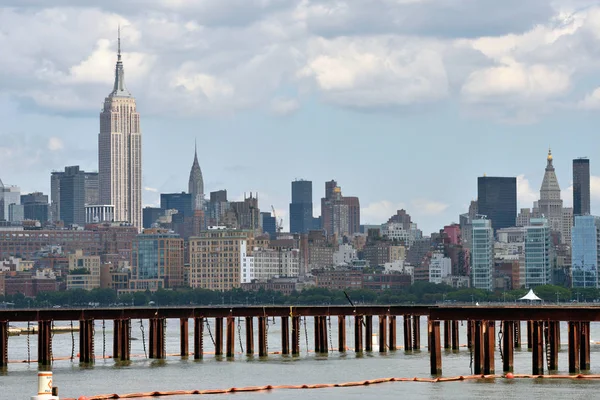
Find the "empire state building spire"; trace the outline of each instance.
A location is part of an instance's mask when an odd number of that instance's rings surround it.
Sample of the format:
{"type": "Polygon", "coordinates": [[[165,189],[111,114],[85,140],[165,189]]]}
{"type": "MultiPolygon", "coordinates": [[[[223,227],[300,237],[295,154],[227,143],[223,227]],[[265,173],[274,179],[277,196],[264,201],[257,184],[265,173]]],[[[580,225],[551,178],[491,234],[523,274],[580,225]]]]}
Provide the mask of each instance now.
{"type": "Polygon", "coordinates": [[[115,78],[113,90],[109,96],[119,96],[132,97],[131,93],[127,89],[124,82],[124,72],[122,60],[121,55],[121,49],[120,26],[118,29],[118,42],[117,57],[117,61],[115,69],[115,78]]]}
{"type": "Polygon", "coordinates": [[[193,164],[190,173],[188,188],[188,192],[192,195],[194,210],[201,210],[204,197],[204,186],[202,172],[198,161],[197,152],[197,147],[195,142],[195,151],[193,164]]]}

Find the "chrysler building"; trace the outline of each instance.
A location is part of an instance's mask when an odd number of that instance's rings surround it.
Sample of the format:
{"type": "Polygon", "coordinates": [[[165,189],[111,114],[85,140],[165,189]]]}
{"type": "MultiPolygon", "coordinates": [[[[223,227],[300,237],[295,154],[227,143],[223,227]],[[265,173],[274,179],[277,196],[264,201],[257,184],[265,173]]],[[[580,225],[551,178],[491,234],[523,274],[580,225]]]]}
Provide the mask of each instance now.
{"type": "Polygon", "coordinates": [[[99,188],[101,204],[114,205],[114,220],[128,222],[140,229],[142,228],[142,150],[139,114],[136,110],[136,103],[134,98],[125,86],[123,64],[121,59],[120,36],[119,30],[117,58],[113,91],[104,100],[103,109],[100,114],[99,153],[99,188]]]}

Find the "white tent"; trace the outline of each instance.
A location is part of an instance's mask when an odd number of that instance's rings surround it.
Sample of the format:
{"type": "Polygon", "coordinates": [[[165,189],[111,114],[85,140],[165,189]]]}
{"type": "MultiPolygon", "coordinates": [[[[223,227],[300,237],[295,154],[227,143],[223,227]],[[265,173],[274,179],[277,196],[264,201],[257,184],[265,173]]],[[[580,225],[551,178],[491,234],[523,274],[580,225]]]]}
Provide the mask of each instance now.
{"type": "Polygon", "coordinates": [[[533,289],[529,289],[531,290],[524,296],[519,299],[520,300],[538,301],[542,301],[542,299],[537,296],[533,291],[533,289]]]}

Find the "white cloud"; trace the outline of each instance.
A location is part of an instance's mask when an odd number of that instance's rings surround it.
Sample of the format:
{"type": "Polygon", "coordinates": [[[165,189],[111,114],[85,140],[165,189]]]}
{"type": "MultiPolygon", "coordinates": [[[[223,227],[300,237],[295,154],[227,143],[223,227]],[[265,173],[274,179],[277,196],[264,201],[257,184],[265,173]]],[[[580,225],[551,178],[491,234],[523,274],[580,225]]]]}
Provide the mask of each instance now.
{"type": "Polygon", "coordinates": [[[539,191],[531,187],[530,181],[526,178],[524,174],[517,175],[517,201],[519,205],[519,208],[530,208],[533,206],[533,202],[539,200],[539,191]]]}
{"type": "Polygon", "coordinates": [[[58,151],[63,149],[64,148],[64,144],[62,140],[60,138],[56,137],[51,137],[48,141],[48,150],[53,151],[58,151]]]}
{"type": "Polygon", "coordinates": [[[157,193],[160,191],[156,188],[150,187],[144,187],[144,190],[148,192],[157,193]]]}
{"type": "Polygon", "coordinates": [[[431,216],[438,215],[444,212],[450,205],[437,201],[424,199],[414,199],[411,203],[413,211],[415,216],[431,216]]]}
{"type": "Polygon", "coordinates": [[[577,104],[581,108],[591,110],[595,110],[600,109],[600,87],[596,88],[592,92],[585,96],[586,97],[577,104]]]}
{"type": "Polygon", "coordinates": [[[406,207],[403,203],[395,203],[391,201],[387,200],[383,200],[371,203],[366,206],[361,208],[361,224],[381,224],[386,222],[392,215],[396,214],[397,211],[406,207]]]}
{"type": "Polygon", "coordinates": [[[292,114],[300,108],[300,104],[297,98],[278,97],[272,100],[270,107],[271,110],[274,114],[282,116],[292,114]]]}
{"type": "Polygon", "coordinates": [[[600,200],[600,176],[590,176],[590,195],[591,199],[596,200],[600,200]]]}

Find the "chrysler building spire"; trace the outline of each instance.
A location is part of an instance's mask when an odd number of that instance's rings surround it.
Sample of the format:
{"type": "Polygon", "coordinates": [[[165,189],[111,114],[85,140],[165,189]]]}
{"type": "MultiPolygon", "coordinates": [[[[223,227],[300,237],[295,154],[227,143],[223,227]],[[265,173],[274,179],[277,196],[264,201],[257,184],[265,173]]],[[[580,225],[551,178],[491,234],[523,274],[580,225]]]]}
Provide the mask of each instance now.
{"type": "Polygon", "coordinates": [[[193,164],[191,169],[189,178],[188,191],[192,196],[194,210],[201,210],[204,197],[204,188],[202,172],[198,161],[197,152],[197,146],[195,141],[195,151],[193,164]]]}

